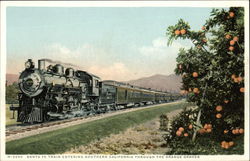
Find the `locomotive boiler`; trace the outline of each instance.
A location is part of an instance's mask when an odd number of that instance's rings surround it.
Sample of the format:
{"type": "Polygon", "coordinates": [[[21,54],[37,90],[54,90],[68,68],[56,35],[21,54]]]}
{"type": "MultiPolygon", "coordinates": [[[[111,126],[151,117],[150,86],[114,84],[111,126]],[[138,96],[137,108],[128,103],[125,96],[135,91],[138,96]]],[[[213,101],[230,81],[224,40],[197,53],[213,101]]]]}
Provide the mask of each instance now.
{"type": "Polygon", "coordinates": [[[113,110],[117,110],[125,108],[141,106],[142,105],[166,102],[173,101],[181,98],[180,95],[171,93],[163,92],[135,86],[125,83],[110,80],[108,81],[101,81],[100,77],[94,75],[82,70],[76,70],[70,67],[64,69],[64,66],[60,64],[50,64],[44,59],[38,60],[38,67],[36,68],[34,63],[30,58],[25,64],[25,70],[21,72],[18,83],[21,92],[18,94],[19,106],[15,107],[11,106],[9,109],[18,111],[17,121],[24,123],[35,123],[44,122],[55,119],[66,119],[72,117],[91,115],[105,112],[113,110]]]}

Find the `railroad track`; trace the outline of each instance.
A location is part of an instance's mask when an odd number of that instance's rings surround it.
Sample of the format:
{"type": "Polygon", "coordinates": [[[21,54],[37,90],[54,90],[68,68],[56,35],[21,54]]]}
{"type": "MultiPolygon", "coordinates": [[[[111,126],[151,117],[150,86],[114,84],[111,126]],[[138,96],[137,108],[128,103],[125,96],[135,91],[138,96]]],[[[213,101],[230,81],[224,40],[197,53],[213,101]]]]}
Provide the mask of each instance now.
{"type": "MultiPolygon", "coordinates": [[[[120,114],[123,113],[134,111],[136,111],[143,108],[148,108],[159,105],[171,104],[169,103],[163,103],[161,104],[157,104],[142,106],[135,108],[128,108],[116,111],[111,111],[107,113],[103,113],[94,115],[79,117],[69,119],[65,120],[61,120],[53,121],[45,123],[36,124],[30,125],[15,125],[7,126],[5,136],[6,134],[6,141],[9,141],[19,139],[25,137],[34,135],[59,129],[70,126],[76,125],[81,123],[88,122],[93,120],[97,120],[102,118],[120,114]],[[38,132],[33,132],[36,131],[38,132]]],[[[174,103],[176,102],[172,102],[170,103],[174,103]]]]}
{"type": "Polygon", "coordinates": [[[144,109],[149,108],[160,105],[164,105],[178,103],[179,101],[175,102],[171,102],[167,103],[157,104],[142,106],[135,108],[128,108],[116,111],[112,111],[107,113],[103,113],[89,116],[79,117],[74,118],[65,120],[59,120],[45,123],[30,125],[17,125],[7,126],[6,129],[6,141],[8,141],[20,139],[26,137],[43,133],[56,130],[75,125],[79,125],[79,124],[88,122],[116,115],[120,114],[139,110],[143,108],[144,109]]]}
{"type": "MultiPolygon", "coordinates": [[[[29,124],[31,125],[26,124],[24,125],[18,124],[6,126],[6,131],[5,135],[8,136],[14,135],[16,134],[23,133],[27,131],[30,131],[47,127],[51,127],[57,125],[59,125],[67,123],[72,122],[89,118],[92,118],[97,117],[106,114],[108,114],[106,113],[102,114],[98,114],[89,116],[78,117],[64,120],[58,120],[45,123],[29,124]]],[[[114,113],[118,111],[116,111],[115,111],[108,112],[110,113],[114,113]]],[[[126,109],[122,110],[120,111],[125,111],[126,109]]]]}

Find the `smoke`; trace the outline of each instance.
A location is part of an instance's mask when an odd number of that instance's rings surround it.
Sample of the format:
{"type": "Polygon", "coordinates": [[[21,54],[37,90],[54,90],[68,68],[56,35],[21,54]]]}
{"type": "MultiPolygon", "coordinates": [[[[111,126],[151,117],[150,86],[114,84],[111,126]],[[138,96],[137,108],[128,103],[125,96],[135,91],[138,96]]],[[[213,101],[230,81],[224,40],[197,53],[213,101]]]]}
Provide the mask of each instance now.
{"type": "Polygon", "coordinates": [[[81,69],[81,67],[70,63],[66,63],[59,61],[48,59],[44,58],[46,59],[39,59],[50,63],[56,64],[60,64],[66,66],[77,67],[75,68],[81,69]]]}

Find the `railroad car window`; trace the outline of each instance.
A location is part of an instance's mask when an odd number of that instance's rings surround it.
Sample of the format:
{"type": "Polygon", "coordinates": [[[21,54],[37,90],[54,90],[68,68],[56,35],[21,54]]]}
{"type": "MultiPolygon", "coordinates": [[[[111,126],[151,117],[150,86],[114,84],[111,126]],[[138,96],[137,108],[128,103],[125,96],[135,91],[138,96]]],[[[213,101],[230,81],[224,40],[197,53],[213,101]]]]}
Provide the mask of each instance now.
{"type": "Polygon", "coordinates": [[[98,87],[99,83],[99,81],[97,80],[95,80],[95,87],[98,87]]]}
{"type": "Polygon", "coordinates": [[[125,99],[127,99],[128,92],[129,91],[125,90],[125,99]]]}

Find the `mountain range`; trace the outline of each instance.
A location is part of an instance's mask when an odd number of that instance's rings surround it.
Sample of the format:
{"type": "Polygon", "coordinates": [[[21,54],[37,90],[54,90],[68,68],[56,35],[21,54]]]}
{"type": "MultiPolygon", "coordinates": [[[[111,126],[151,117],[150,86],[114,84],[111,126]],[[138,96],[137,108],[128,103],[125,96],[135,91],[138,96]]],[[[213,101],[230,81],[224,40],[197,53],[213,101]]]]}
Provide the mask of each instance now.
{"type": "Polygon", "coordinates": [[[127,81],[127,83],[131,84],[132,85],[148,88],[155,89],[161,91],[178,92],[180,91],[181,83],[182,85],[181,80],[182,80],[180,76],[174,75],[176,74],[166,75],[157,74],[149,77],[146,77],[134,80],[127,81]]]}

